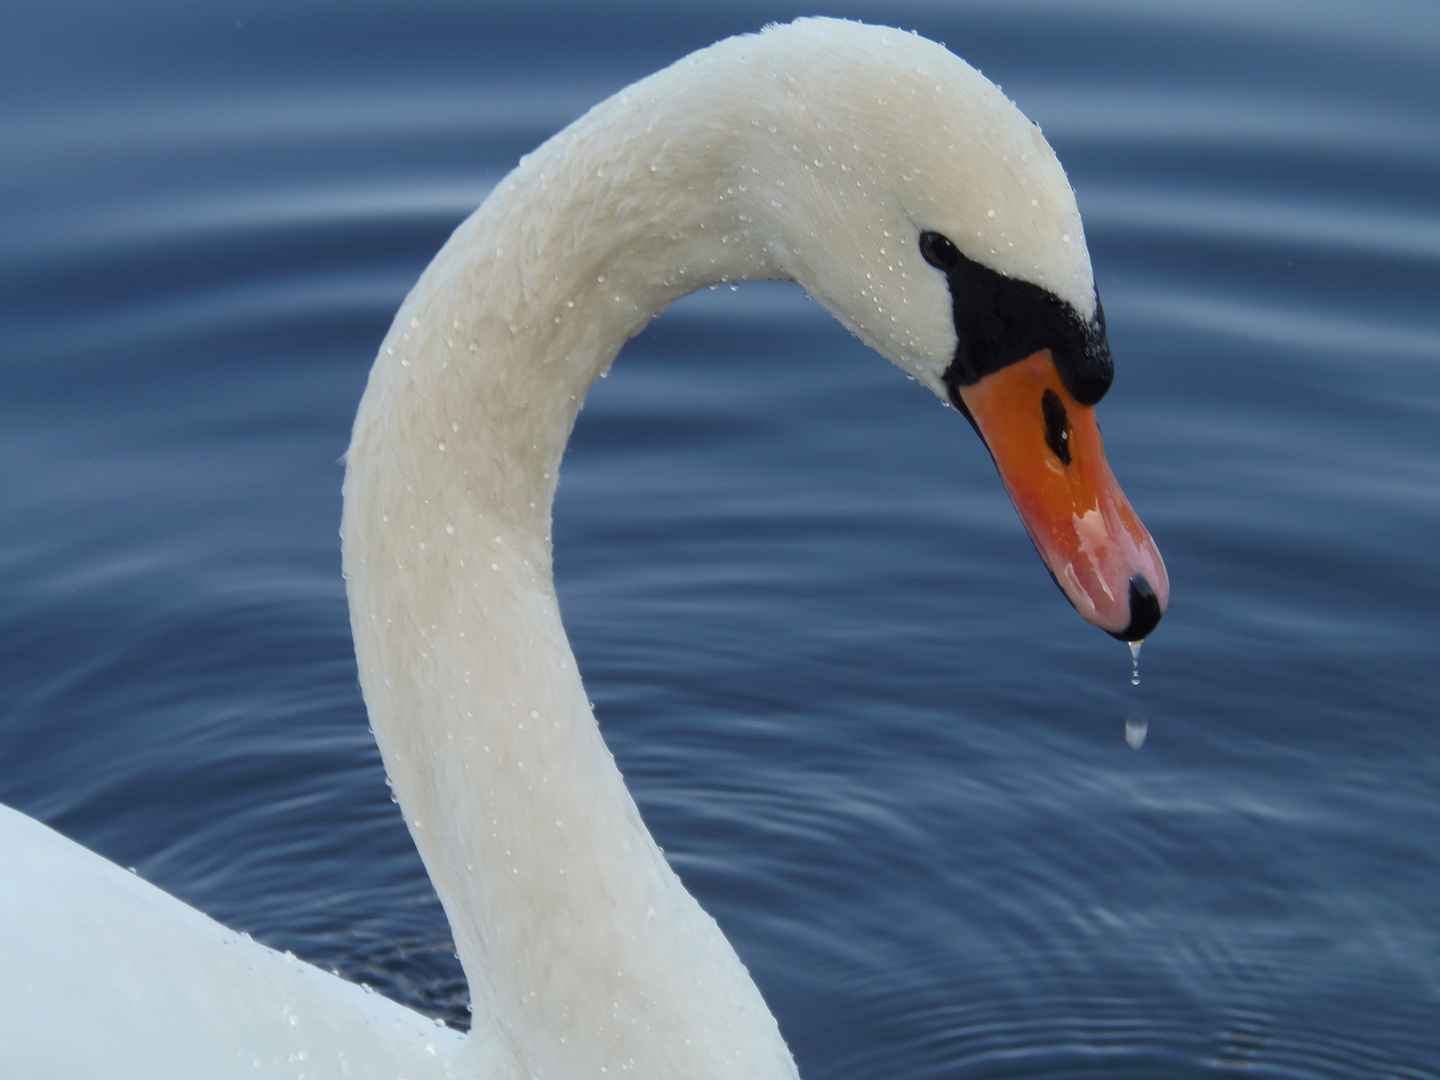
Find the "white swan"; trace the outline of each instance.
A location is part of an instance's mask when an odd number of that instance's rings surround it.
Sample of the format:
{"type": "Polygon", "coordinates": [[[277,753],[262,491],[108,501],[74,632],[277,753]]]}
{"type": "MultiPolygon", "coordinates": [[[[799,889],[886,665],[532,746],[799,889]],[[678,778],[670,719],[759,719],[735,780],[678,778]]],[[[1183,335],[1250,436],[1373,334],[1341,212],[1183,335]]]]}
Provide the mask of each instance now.
{"type": "Polygon", "coordinates": [[[1169,595],[1163,564],[1106,468],[1091,408],[1110,382],[1110,360],[1078,212],[1061,168],[1037,129],[988,81],[938,45],[907,33],[830,20],[806,20],[708,47],[611,98],[530,154],[444,246],[405,302],[375,362],[348,454],[343,535],[353,631],[365,699],[396,795],[449,918],[473,997],[474,1031],[467,1037],[242,937],[15,812],[0,812],[0,1074],[6,1077],[455,1076],[498,1078],[793,1078],[795,1066],[767,1008],[725,938],[679,883],[647,832],[599,735],[560,618],[551,577],[550,512],[561,456],[587,388],[629,338],[675,298],[715,281],[794,279],[856,334],[968,416],[983,436],[1045,562],[1078,610],[1117,636],[1139,638],[1157,622],[1169,595]]]}

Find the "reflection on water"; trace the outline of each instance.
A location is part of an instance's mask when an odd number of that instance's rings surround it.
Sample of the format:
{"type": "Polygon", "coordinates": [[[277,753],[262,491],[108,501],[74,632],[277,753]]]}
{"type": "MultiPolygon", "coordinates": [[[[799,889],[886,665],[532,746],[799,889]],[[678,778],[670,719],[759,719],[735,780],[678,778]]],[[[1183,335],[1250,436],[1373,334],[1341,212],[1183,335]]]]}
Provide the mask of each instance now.
{"type": "MultiPolygon", "coordinates": [[[[1163,552],[1175,589],[1139,686],[1125,685],[1120,650],[1075,617],[1048,581],[973,434],[786,286],[710,291],[680,303],[634,342],[588,401],[565,465],[554,534],[561,603],[607,737],[660,844],[751,965],[807,1077],[967,1077],[1440,1076],[1440,869],[1434,613],[1440,609],[1440,315],[1440,21],[1428,5],[1034,3],[841,7],[842,13],[914,26],[972,59],[1045,128],[1075,183],[1117,354],[1116,387],[1099,409],[1112,465],[1163,552]]],[[[338,563],[339,458],[376,342],[428,256],[519,156],[605,95],[696,46],[794,12],[753,3],[323,7],[250,2],[243,13],[151,0],[116,7],[77,1],[0,14],[0,323],[7,327],[0,429],[0,796],[238,928],[463,1025],[466,997],[442,915],[386,790],[357,693],[338,563]]]]}

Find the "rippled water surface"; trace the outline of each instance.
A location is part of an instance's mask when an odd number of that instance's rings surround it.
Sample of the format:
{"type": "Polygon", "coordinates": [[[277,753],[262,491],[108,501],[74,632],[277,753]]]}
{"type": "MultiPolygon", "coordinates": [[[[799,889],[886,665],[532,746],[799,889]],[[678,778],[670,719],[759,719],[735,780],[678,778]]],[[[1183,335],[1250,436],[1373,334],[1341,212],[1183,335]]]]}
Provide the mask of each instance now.
{"type": "MultiPolygon", "coordinates": [[[[981,66],[1047,132],[1077,188],[1119,370],[1101,411],[1111,462],[1167,558],[1175,599],[1131,686],[1127,650],[1080,621],[1048,581],[974,434],[790,287],[710,291],[680,303],[633,342],[588,400],[563,470],[555,538],[561,603],[605,732],[658,840],[754,971],[807,1078],[1192,1077],[1244,1069],[1260,1077],[1440,1077],[1440,733],[1435,722],[1440,551],[1440,16],[1430,3],[1116,3],[838,4],[826,10],[920,29],[981,66]]],[[[463,1025],[466,994],[442,914],[387,791],[356,686],[338,558],[339,458],[373,353],[394,309],[430,255],[521,154],[620,86],[711,40],[803,12],[780,4],[136,3],[9,6],[0,26],[0,797],[232,925],[463,1025]]]]}

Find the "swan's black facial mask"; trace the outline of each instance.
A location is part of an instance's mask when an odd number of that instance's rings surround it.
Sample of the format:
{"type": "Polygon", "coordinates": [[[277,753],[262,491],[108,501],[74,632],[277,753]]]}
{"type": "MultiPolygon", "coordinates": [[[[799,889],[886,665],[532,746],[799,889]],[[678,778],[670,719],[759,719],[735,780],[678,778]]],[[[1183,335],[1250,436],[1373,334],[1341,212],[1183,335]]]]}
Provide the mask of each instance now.
{"type": "Polygon", "coordinates": [[[958,389],[1048,348],[1066,389],[1082,405],[1093,405],[1103,397],[1113,381],[1113,361],[1106,336],[1104,316],[1097,297],[1095,320],[1084,321],[1072,306],[1039,286],[1005,276],[964,256],[949,239],[936,232],[923,232],[918,243],[924,259],[946,275],[952,299],[957,349],[944,378],[953,401],[963,410],[958,389]]]}

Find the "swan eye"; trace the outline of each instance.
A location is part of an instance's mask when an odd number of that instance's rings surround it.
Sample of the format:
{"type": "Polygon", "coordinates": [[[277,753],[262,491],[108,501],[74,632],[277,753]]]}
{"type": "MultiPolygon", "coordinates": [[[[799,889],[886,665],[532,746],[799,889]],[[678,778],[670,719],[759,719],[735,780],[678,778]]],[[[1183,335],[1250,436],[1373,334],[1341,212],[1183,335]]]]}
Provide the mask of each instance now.
{"type": "Polygon", "coordinates": [[[928,231],[920,234],[919,243],[921,254],[929,264],[941,270],[948,271],[954,268],[959,264],[961,256],[955,245],[945,236],[936,232],[928,231]]]}
{"type": "Polygon", "coordinates": [[[1046,426],[1046,442],[1062,463],[1067,466],[1071,464],[1070,437],[1070,428],[1066,408],[1054,390],[1046,389],[1042,396],[1042,410],[1046,426]]]}

